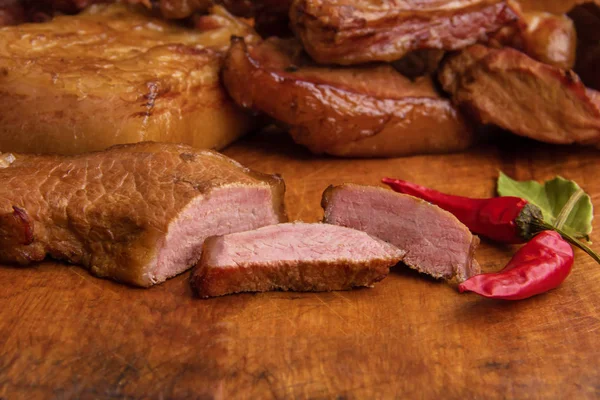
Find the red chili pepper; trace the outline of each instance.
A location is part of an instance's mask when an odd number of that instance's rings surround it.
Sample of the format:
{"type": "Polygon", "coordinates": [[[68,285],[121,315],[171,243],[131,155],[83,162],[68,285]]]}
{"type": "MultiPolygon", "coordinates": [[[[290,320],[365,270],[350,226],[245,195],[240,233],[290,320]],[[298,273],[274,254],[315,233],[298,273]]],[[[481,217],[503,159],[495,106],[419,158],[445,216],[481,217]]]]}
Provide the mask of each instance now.
{"type": "Polygon", "coordinates": [[[519,250],[503,270],[497,273],[492,273],[477,275],[467,280],[459,285],[459,292],[471,291],[488,298],[511,300],[525,299],[548,291],[557,287],[564,281],[571,271],[574,259],[572,247],[555,231],[544,231],[536,236],[519,250]]]}
{"type": "Polygon", "coordinates": [[[525,200],[517,197],[499,197],[487,199],[476,199],[445,194],[431,189],[402,180],[386,178],[381,180],[395,191],[414,196],[430,202],[451,213],[455,216],[473,232],[498,242],[513,244],[524,243],[541,230],[535,230],[533,221],[540,223],[544,220],[541,210],[536,206],[529,203],[525,200]]]}

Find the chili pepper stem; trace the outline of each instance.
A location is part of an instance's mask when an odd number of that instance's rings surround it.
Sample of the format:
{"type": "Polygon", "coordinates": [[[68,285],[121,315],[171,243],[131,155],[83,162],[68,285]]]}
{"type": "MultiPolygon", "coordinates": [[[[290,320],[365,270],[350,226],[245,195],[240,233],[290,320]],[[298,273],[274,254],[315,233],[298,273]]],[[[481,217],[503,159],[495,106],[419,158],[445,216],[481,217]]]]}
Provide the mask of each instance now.
{"type": "Polygon", "coordinates": [[[542,231],[545,230],[553,230],[560,234],[564,239],[573,245],[579,248],[591,256],[594,260],[600,264],[600,255],[593,250],[588,246],[579,240],[578,240],[558,227],[539,221],[533,222],[533,224],[542,231]]]}

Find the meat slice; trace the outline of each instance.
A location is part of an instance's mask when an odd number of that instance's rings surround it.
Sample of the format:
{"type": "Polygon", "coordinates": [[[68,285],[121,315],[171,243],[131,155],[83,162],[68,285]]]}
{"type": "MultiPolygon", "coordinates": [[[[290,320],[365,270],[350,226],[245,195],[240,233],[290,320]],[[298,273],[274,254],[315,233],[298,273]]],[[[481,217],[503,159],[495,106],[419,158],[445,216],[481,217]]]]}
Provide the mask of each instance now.
{"type": "Polygon", "coordinates": [[[507,0],[464,0],[452,1],[430,0],[298,0],[293,3],[290,15],[293,28],[302,40],[309,54],[319,63],[335,63],[344,65],[375,61],[393,61],[399,59],[411,51],[425,48],[451,50],[459,49],[475,43],[480,40],[486,40],[489,33],[494,32],[518,18],[507,0]]]}
{"type": "Polygon", "coordinates": [[[231,100],[223,88],[219,77],[224,53],[228,48],[231,34],[252,37],[257,36],[249,26],[234,18],[221,8],[216,7],[210,17],[213,26],[205,31],[188,29],[149,16],[137,8],[115,4],[92,6],[80,15],[57,17],[49,23],[22,25],[0,29],[0,92],[0,152],[75,154],[105,149],[115,144],[134,143],[146,140],[174,143],[185,143],[198,148],[221,149],[250,130],[253,123],[231,100]]]}
{"type": "Polygon", "coordinates": [[[479,244],[479,238],[471,234],[469,230],[451,214],[434,205],[411,196],[397,193],[383,188],[350,184],[345,184],[340,186],[331,186],[323,194],[322,205],[325,211],[324,222],[361,230],[396,246],[406,252],[403,262],[411,268],[434,277],[461,282],[480,272],[479,266],[473,256],[479,244]]]}
{"type": "Polygon", "coordinates": [[[114,147],[106,151],[71,157],[15,155],[0,157],[5,162],[0,165],[0,263],[13,263],[25,265],[51,258],[81,265],[89,269],[94,275],[144,287],[159,283],[188,269],[199,260],[204,239],[210,236],[252,229],[286,220],[283,206],[284,184],[281,178],[254,172],[216,152],[196,150],[188,146],[150,143],[114,147]]]}
{"type": "Polygon", "coordinates": [[[269,226],[253,231],[237,233],[206,239],[201,260],[192,275],[192,286],[200,297],[204,298],[242,292],[260,292],[276,290],[293,291],[321,291],[348,290],[355,287],[370,286],[386,277],[390,267],[398,263],[406,253],[393,246],[357,230],[324,224],[291,223],[269,226]]]}
{"type": "Polygon", "coordinates": [[[473,141],[472,131],[460,114],[447,99],[442,98],[435,90],[430,77],[424,77],[414,82],[404,77],[389,65],[367,66],[352,68],[330,68],[315,66],[302,57],[302,48],[297,42],[286,40],[270,40],[254,45],[247,45],[243,39],[235,38],[226,59],[223,74],[224,84],[237,104],[248,109],[260,111],[289,126],[291,135],[296,142],[309,148],[312,152],[343,156],[370,157],[389,157],[423,153],[437,153],[457,151],[467,148],[473,141]]]}
{"type": "Polygon", "coordinates": [[[597,144],[600,140],[600,97],[598,92],[586,88],[574,72],[541,63],[514,49],[492,49],[479,45],[475,45],[448,59],[440,71],[439,78],[444,89],[451,94],[453,101],[484,124],[495,124],[516,134],[550,143],[563,144],[577,143],[584,144],[597,144]]]}

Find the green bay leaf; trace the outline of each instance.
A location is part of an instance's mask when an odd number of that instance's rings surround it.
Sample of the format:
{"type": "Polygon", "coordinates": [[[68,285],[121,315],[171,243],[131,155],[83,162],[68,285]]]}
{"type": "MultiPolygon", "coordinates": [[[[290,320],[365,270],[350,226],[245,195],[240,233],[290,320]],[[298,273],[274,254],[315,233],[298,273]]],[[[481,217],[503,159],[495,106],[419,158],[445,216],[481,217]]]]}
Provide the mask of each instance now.
{"type": "Polygon", "coordinates": [[[578,184],[559,176],[542,184],[535,181],[516,181],[501,172],[497,184],[497,191],[500,196],[513,196],[522,198],[539,207],[542,211],[545,221],[554,226],[557,222],[557,218],[561,215],[560,223],[564,231],[578,238],[588,238],[592,231],[593,207],[590,196],[583,192],[578,184]],[[569,201],[573,196],[573,201],[569,201]]]}

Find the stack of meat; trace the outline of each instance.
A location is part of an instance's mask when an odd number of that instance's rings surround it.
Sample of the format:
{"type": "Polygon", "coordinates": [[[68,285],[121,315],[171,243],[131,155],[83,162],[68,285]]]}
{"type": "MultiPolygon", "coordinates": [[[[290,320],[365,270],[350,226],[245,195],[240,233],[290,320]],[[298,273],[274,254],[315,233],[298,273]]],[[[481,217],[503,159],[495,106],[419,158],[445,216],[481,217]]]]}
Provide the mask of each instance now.
{"type": "MultiPolygon", "coordinates": [[[[596,3],[581,1],[443,0],[287,0],[219,0],[219,10],[237,15],[239,24],[248,23],[262,36],[232,28],[224,31],[234,34],[229,49],[210,45],[218,62],[222,86],[237,105],[251,112],[245,115],[231,111],[206,118],[212,126],[216,120],[238,118],[241,122],[223,130],[234,129],[235,133],[221,133],[227,138],[208,141],[183,140],[191,144],[210,143],[209,147],[223,147],[249,129],[248,115],[265,115],[288,130],[295,141],[316,153],[355,157],[390,157],[414,154],[460,151],[475,143],[479,126],[491,124],[516,134],[551,143],[599,145],[600,139],[600,92],[600,82],[593,67],[600,56],[598,36],[600,17],[596,3]]],[[[130,3],[140,3],[162,18],[179,20],[180,24],[195,22],[195,27],[208,34],[221,23],[201,15],[216,7],[211,0],[126,0],[130,3]]],[[[42,20],[58,13],[72,14],[100,0],[53,0],[39,1],[15,0],[6,5],[0,19],[5,24],[15,24],[27,20],[42,20]]],[[[161,90],[150,88],[141,107],[149,108],[163,100],[161,90]]],[[[2,133],[7,137],[23,134],[23,124],[3,123],[2,133]]],[[[56,151],[69,153],[104,148],[113,143],[101,141],[102,145],[56,151]]],[[[145,128],[152,125],[153,115],[144,109],[127,115],[142,115],[145,128]]],[[[11,146],[0,140],[0,150],[28,151],[28,145],[11,146]]],[[[5,120],[9,107],[0,107],[0,121],[5,120]]],[[[136,137],[125,135],[115,142],[135,141],[136,137]]],[[[74,123],[75,138],[83,127],[74,123]]],[[[182,126],[200,126],[202,122],[195,121],[182,126]]],[[[8,95],[22,96],[16,89],[8,95]]],[[[217,70],[213,79],[220,80],[217,70]]]]}

